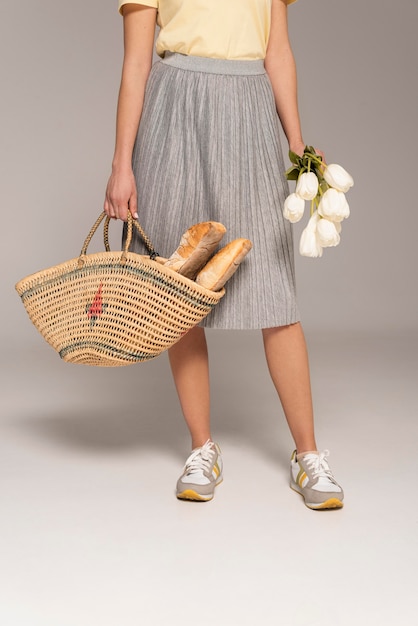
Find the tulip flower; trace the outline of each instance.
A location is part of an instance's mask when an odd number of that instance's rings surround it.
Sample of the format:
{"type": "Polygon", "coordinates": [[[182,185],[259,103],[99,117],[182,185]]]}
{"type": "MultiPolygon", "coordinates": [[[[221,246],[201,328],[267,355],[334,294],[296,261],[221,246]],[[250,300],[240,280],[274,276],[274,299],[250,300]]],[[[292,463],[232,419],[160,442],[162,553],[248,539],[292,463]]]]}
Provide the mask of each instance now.
{"type": "Polygon", "coordinates": [[[299,177],[297,181],[296,190],[296,194],[305,200],[309,201],[314,199],[318,193],[319,182],[317,177],[314,172],[303,172],[299,177]]]}
{"type": "Polygon", "coordinates": [[[283,213],[284,217],[293,223],[297,222],[302,218],[304,211],[305,206],[305,202],[297,193],[291,193],[286,199],[284,204],[283,213]]]}
{"type": "Polygon", "coordinates": [[[337,190],[345,193],[353,186],[354,182],[351,176],[344,168],[337,164],[331,164],[326,167],[323,176],[328,185],[333,188],[337,190]]]}
{"type": "Polygon", "coordinates": [[[338,245],[340,241],[340,236],[336,227],[335,223],[325,218],[321,218],[317,223],[316,228],[316,234],[318,242],[322,247],[330,247],[338,245]]]}
{"type": "Polygon", "coordinates": [[[311,217],[306,228],[304,230],[301,235],[299,249],[300,255],[314,258],[321,257],[323,251],[317,236],[317,225],[320,218],[316,210],[311,217]]]}
{"type": "Polygon", "coordinates": [[[329,188],[323,195],[319,203],[318,212],[320,216],[335,222],[339,222],[348,217],[350,214],[349,206],[344,193],[333,188],[329,188]]]}
{"type": "Polygon", "coordinates": [[[344,168],[336,164],[326,165],[321,154],[317,152],[313,146],[306,146],[302,155],[289,151],[289,158],[292,165],[286,172],[286,179],[297,182],[295,192],[289,195],[285,200],[283,212],[284,217],[293,223],[299,221],[303,216],[305,200],[310,200],[310,218],[306,227],[301,236],[299,250],[301,255],[311,257],[322,257],[323,248],[335,246],[340,243],[341,222],[350,215],[350,209],[344,194],[354,185],[352,177],[344,168]]]}

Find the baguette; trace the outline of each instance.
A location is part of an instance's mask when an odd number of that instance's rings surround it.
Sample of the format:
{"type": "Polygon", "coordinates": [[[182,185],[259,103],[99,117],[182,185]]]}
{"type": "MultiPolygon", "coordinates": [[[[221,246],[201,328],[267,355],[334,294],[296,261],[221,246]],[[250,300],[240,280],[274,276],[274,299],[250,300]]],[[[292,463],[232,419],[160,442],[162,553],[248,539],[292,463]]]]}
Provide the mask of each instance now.
{"type": "Polygon", "coordinates": [[[177,249],[164,264],[164,265],[193,280],[201,269],[207,262],[225,233],[226,229],[223,225],[217,222],[208,221],[196,224],[190,227],[182,236],[179,247],[177,249]]]}
{"type": "Polygon", "coordinates": [[[196,283],[203,287],[213,291],[217,291],[221,289],[229,278],[233,275],[244,258],[252,247],[252,243],[247,239],[240,238],[232,241],[219,251],[206,265],[198,274],[196,278],[196,283]]]}

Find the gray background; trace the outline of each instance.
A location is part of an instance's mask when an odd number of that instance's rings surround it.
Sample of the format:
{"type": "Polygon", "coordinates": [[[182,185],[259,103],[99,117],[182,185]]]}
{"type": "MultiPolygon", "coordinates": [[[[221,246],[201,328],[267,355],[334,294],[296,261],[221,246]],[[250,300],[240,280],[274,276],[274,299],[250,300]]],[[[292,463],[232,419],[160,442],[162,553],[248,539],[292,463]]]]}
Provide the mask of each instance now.
{"type": "MultiPolygon", "coordinates": [[[[323,148],[329,162],[338,162],[351,172],[356,182],[348,197],[353,215],[344,224],[343,240],[338,248],[325,250],[322,260],[301,259],[297,253],[299,301],[306,329],[393,330],[417,328],[418,294],[415,285],[416,244],[418,213],[415,205],[417,125],[415,120],[417,87],[415,28],[418,10],[413,0],[376,0],[341,2],[335,0],[301,1],[289,8],[291,35],[299,72],[300,105],[305,141],[323,148]]],[[[34,334],[12,285],[23,276],[77,255],[82,241],[101,208],[113,151],[115,110],[122,56],[122,22],[116,11],[115,2],[99,0],[63,2],[22,0],[18,3],[3,3],[0,10],[2,74],[1,191],[3,213],[2,234],[2,333],[12,342],[31,340],[34,334]]]]}
{"type": "MultiPolygon", "coordinates": [[[[221,626],[320,626],[330,615],[334,626],[392,626],[416,621],[417,508],[415,490],[418,395],[416,253],[417,230],[416,185],[417,7],[415,1],[361,0],[300,0],[289,9],[292,40],[299,70],[301,110],[305,140],[324,149],[330,162],[341,162],[356,179],[348,198],[352,209],[340,247],[324,251],[323,259],[297,258],[299,300],[310,349],[318,444],[332,450],[332,467],[346,494],[344,510],[322,514],[306,510],[300,497],[288,488],[288,462],[293,445],[269,377],[258,332],[209,332],[212,376],[214,433],[224,452],[225,480],[212,502],[202,506],[176,501],[174,486],[190,447],[165,356],[131,368],[106,369],[77,367],[61,362],[33,328],[12,286],[23,276],[77,255],[85,235],[101,208],[113,151],[115,110],[122,55],[122,21],[116,11],[116,1],[24,0],[0,4],[1,112],[0,170],[2,215],[1,256],[2,360],[0,422],[0,623],[9,626],[208,626],[215,622],[221,626]]],[[[118,245],[120,224],[113,231],[114,246],[118,245]]]]}

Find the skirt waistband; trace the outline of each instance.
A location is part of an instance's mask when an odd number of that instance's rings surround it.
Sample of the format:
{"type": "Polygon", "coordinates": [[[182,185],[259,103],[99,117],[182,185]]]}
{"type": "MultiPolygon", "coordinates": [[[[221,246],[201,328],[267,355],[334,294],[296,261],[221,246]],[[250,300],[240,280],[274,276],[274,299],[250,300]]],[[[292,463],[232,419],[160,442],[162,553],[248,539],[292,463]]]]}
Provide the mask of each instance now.
{"type": "Polygon", "coordinates": [[[236,75],[260,75],[266,73],[263,59],[250,60],[224,59],[186,55],[180,53],[170,52],[167,51],[161,62],[170,66],[191,71],[215,74],[236,75]]]}

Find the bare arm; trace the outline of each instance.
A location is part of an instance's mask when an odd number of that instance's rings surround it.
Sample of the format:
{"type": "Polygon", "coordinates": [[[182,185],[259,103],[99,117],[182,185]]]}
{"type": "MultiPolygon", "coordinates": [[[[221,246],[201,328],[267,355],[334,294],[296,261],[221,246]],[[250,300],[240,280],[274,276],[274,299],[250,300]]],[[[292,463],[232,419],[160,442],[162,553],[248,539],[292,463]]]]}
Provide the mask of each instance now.
{"type": "Polygon", "coordinates": [[[265,67],[272,85],[277,109],[290,149],[298,154],[302,154],[305,146],[302,137],[297,98],[297,84],[296,67],[288,36],[287,11],[287,6],[283,0],[272,0],[271,28],[265,63],[265,67]]]}
{"type": "Polygon", "coordinates": [[[146,83],[152,64],[152,55],[156,18],[156,9],[142,5],[129,4],[124,6],[124,58],[121,84],[118,101],[115,151],[112,164],[112,172],[107,186],[104,207],[105,212],[111,217],[126,220],[128,210],[135,216],[137,211],[137,191],[131,163],[134,144],[142,111],[146,83]]]}

